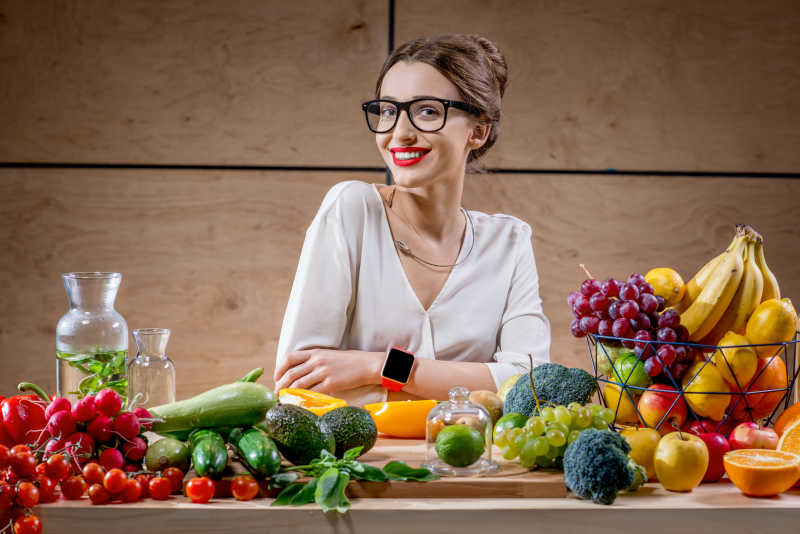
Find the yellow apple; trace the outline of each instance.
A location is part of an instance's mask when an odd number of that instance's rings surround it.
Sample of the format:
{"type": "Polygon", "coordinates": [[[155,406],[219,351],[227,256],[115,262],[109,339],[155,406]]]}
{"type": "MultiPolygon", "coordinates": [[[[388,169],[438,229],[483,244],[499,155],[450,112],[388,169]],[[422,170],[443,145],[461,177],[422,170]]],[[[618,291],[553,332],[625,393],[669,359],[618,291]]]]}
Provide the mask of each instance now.
{"type": "Polygon", "coordinates": [[[648,480],[654,480],[656,476],[654,461],[655,450],[661,438],[660,433],[652,428],[645,428],[627,427],[619,433],[624,437],[631,447],[631,451],[629,455],[635,462],[645,468],[646,474],[648,480]]]}
{"type": "Polygon", "coordinates": [[[656,448],[654,458],[655,471],[659,481],[666,490],[687,492],[698,486],[705,475],[709,462],[709,454],[706,444],[697,436],[684,432],[673,432],[662,437],[656,448]]]}

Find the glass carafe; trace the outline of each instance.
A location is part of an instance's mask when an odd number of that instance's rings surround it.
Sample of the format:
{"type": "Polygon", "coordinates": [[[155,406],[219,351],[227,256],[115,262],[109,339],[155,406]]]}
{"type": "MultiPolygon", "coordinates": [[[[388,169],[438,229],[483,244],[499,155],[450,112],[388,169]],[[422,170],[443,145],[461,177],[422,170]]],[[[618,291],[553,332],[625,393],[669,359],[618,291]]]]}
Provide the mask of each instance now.
{"type": "Polygon", "coordinates": [[[170,330],[157,328],[133,329],[133,335],[137,348],[137,355],[131,362],[129,366],[129,398],[138,406],[151,407],[174,402],[176,391],[176,381],[174,364],[166,354],[166,348],[170,334],[170,330]]]}
{"type": "Polygon", "coordinates": [[[426,436],[426,460],[424,466],[435,473],[444,476],[464,476],[485,474],[497,471],[498,465],[492,461],[492,420],[485,408],[469,400],[469,390],[463,387],[455,387],[449,391],[449,400],[441,403],[432,409],[427,417],[426,436]]]}
{"type": "Polygon", "coordinates": [[[125,319],[113,307],[122,277],[121,273],[103,272],[74,272],[61,274],[69,303],[69,311],[59,319],[56,330],[57,372],[57,394],[73,401],[106,388],[112,388],[124,398],[127,394],[127,367],[128,329],[125,319]]]}

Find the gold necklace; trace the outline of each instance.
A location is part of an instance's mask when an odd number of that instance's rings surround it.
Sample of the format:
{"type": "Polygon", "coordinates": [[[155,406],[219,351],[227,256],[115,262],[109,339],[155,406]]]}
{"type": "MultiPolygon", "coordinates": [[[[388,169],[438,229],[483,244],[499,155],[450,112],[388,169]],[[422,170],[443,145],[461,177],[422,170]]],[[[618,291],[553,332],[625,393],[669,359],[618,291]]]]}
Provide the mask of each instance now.
{"type": "MultiPolygon", "coordinates": [[[[445,265],[432,263],[421,258],[413,253],[406,243],[401,240],[397,239],[395,241],[397,248],[402,252],[418,261],[430,266],[441,268],[450,268],[458,265],[464,262],[470,255],[474,246],[474,224],[467,210],[461,208],[470,227],[471,233],[471,238],[470,248],[466,255],[461,260],[454,263],[445,265]]],[[[394,186],[389,198],[386,202],[390,210],[393,204],[394,196],[396,192],[396,186],[394,186]]],[[[408,221],[397,213],[401,220],[413,229],[416,234],[422,239],[416,228],[408,221]]]]}

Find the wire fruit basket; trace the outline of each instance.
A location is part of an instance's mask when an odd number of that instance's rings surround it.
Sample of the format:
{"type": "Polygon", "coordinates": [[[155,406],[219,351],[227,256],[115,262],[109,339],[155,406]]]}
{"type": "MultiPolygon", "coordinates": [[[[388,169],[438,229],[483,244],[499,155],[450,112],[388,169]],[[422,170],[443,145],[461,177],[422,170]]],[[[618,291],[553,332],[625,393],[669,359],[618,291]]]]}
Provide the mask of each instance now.
{"type": "Polygon", "coordinates": [[[796,361],[798,337],[797,331],[792,340],[775,344],[715,346],[684,342],[643,341],[634,339],[592,334],[586,337],[591,363],[599,388],[598,395],[602,404],[615,412],[614,429],[632,425],[653,428],[664,432],[673,430],[674,421],[669,421],[671,415],[683,411],[682,404],[686,405],[686,421],[693,419],[699,423],[706,421],[704,428],[710,426],[715,432],[728,433],[737,423],[749,421],[771,425],[776,417],[793,402],[794,387],[800,371],[796,361]],[[634,343],[641,345],[639,353],[656,354],[661,344],[682,345],[697,355],[683,376],[673,376],[668,367],[664,366],[663,373],[654,379],[657,387],[642,379],[644,360],[633,351],[621,348],[634,343]],[[768,354],[759,358],[757,368],[751,379],[740,382],[735,371],[736,365],[731,356],[736,349],[750,349],[768,354]],[[655,389],[672,404],[662,409],[663,415],[655,419],[642,413],[639,401],[646,391],[655,389]],[[718,374],[727,370],[727,376],[733,383],[724,382],[722,387],[703,390],[704,377],[710,374],[718,374]],[[712,406],[717,417],[710,417],[706,406],[712,406]]]}

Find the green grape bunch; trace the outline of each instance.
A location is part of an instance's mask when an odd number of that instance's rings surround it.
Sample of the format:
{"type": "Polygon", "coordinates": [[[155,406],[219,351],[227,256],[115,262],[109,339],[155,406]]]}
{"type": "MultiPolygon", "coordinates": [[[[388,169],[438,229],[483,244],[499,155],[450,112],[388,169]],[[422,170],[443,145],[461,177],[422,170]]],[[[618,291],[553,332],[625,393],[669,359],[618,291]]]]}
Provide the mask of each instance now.
{"type": "Polygon", "coordinates": [[[495,443],[499,448],[504,459],[511,460],[518,458],[521,465],[529,469],[540,467],[546,468],[553,467],[560,468],[564,453],[568,445],[577,439],[581,432],[589,428],[605,429],[614,421],[614,412],[598,404],[584,405],[573,402],[566,406],[544,407],[539,415],[534,415],[527,419],[523,427],[506,428],[496,436],[495,443]]]}

